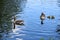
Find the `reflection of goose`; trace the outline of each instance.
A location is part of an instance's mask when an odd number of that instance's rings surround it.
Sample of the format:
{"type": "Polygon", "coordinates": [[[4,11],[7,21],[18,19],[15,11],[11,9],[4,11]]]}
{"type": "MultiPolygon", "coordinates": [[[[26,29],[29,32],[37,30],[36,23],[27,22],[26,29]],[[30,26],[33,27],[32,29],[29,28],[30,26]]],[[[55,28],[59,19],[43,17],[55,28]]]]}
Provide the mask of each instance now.
{"type": "Polygon", "coordinates": [[[44,20],[45,19],[45,15],[42,11],[42,13],[40,17],[41,20],[44,20]]]}

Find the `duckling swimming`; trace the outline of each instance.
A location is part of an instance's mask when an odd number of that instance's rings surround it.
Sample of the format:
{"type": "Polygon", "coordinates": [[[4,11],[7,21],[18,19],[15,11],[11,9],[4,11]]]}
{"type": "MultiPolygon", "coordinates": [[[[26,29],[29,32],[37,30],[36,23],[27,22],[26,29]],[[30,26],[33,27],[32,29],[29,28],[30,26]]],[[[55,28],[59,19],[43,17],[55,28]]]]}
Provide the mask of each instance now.
{"type": "Polygon", "coordinates": [[[47,16],[48,19],[50,19],[50,16],[47,16]]]}
{"type": "Polygon", "coordinates": [[[55,19],[55,17],[53,16],[47,16],[48,19],[55,19]]]}
{"type": "Polygon", "coordinates": [[[51,16],[51,19],[55,19],[55,17],[53,16],[51,16]]]}

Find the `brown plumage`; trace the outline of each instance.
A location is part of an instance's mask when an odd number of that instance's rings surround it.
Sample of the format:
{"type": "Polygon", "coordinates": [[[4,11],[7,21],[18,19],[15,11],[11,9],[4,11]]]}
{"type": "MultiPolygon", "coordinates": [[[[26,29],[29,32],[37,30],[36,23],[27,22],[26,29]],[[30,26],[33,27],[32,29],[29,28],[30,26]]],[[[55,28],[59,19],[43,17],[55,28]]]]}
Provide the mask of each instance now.
{"type": "Polygon", "coordinates": [[[51,19],[55,19],[55,17],[53,16],[51,16],[51,19]]]}
{"type": "Polygon", "coordinates": [[[47,16],[48,19],[55,19],[55,17],[53,16],[47,16]]]}
{"type": "Polygon", "coordinates": [[[48,19],[50,19],[50,16],[47,16],[48,19]]]}
{"type": "Polygon", "coordinates": [[[16,17],[14,15],[14,28],[15,30],[15,25],[24,25],[24,21],[22,20],[16,20],[16,17]]]}
{"type": "Polygon", "coordinates": [[[15,23],[17,25],[23,25],[24,21],[22,20],[16,20],[15,23]]]}

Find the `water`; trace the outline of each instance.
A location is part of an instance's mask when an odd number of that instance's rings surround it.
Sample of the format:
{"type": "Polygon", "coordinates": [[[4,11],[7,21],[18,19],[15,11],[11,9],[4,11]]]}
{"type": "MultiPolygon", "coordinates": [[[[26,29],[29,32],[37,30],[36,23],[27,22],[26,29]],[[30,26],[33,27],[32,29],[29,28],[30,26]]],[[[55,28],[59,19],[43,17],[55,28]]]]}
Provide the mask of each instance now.
{"type": "Polygon", "coordinates": [[[57,3],[58,5],[57,0],[27,0],[26,6],[24,8],[22,13],[24,14],[17,14],[22,16],[20,17],[22,18],[17,18],[17,20],[21,19],[24,20],[24,24],[26,25],[22,26],[16,26],[16,29],[13,30],[13,33],[11,33],[12,37],[7,39],[12,40],[44,40],[42,39],[47,40],[60,40],[60,34],[57,33],[56,30],[58,24],[60,24],[58,18],[59,20],[60,12],[60,7],[58,7],[57,3]],[[41,23],[40,16],[43,11],[46,15],[46,20],[45,18],[44,23],[45,24],[41,25],[40,21],[41,23]],[[47,16],[53,16],[51,15],[55,16],[55,19],[51,20],[53,19],[47,19],[47,16]]]}

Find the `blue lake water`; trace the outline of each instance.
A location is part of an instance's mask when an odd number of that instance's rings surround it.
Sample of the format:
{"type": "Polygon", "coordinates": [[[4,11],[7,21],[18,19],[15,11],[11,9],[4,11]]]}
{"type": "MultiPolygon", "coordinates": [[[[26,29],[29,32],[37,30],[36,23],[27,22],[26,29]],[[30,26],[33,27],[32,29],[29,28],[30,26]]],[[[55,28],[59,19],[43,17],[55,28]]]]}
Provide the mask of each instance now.
{"type": "Polygon", "coordinates": [[[24,24],[26,25],[22,26],[16,26],[16,29],[14,30],[19,29],[14,33],[18,33],[17,34],[13,34],[15,35],[11,34],[15,37],[9,39],[12,40],[41,40],[41,38],[45,40],[60,40],[60,34],[57,33],[56,30],[58,24],[60,24],[59,22],[60,20],[58,20],[60,15],[60,7],[58,7],[58,5],[57,0],[27,0],[26,6],[24,8],[22,13],[24,14],[17,14],[22,16],[20,17],[22,18],[17,18],[17,20],[22,19],[24,20],[24,24]],[[44,12],[46,16],[46,20],[45,18],[44,23],[45,24],[41,25],[40,21],[41,23],[40,16],[42,12],[44,12]],[[48,19],[47,16],[53,16],[51,15],[55,16],[55,19],[51,20],[53,19],[48,19]],[[19,37],[19,35],[20,35],[20,36],[19,37]]]}

